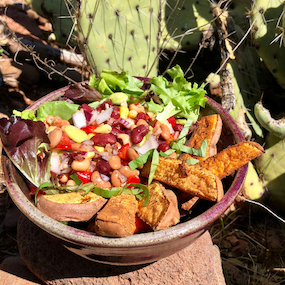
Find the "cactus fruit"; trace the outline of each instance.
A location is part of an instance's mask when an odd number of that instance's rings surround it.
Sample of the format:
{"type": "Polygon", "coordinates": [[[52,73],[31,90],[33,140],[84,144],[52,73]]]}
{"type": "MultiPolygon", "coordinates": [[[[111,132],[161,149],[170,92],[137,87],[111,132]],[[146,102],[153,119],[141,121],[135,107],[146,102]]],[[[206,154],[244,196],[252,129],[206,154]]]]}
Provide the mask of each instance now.
{"type": "Polygon", "coordinates": [[[186,1],[168,0],[162,2],[161,32],[162,34],[160,46],[164,49],[173,49],[194,50],[198,49],[198,45],[202,37],[202,32],[207,30],[210,26],[210,23],[213,18],[211,5],[209,1],[198,1],[190,0],[186,1]]]}
{"type": "Polygon", "coordinates": [[[285,48],[278,40],[282,34],[281,30],[282,20],[284,17],[283,8],[284,10],[284,1],[280,0],[256,0],[253,4],[251,14],[251,22],[255,24],[252,30],[252,34],[258,55],[262,58],[267,67],[274,76],[279,84],[285,89],[285,58],[284,56],[285,48]]]}
{"type": "Polygon", "coordinates": [[[75,45],[76,43],[74,35],[74,23],[72,18],[75,11],[76,4],[76,0],[31,0],[31,4],[33,9],[40,15],[47,18],[52,24],[56,42],[65,45],[75,45]]]}
{"type": "Polygon", "coordinates": [[[82,0],[79,15],[77,21],[77,27],[80,46],[82,53],[87,56],[87,60],[94,74],[99,75],[103,69],[114,70],[120,72],[128,70],[130,74],[136,76],[151,77],[157,75],[159,23],[158,14],[160,10],[160,0],[139,0],[119,1],[110,1],[98,0],[94,1],[82,0]]]}

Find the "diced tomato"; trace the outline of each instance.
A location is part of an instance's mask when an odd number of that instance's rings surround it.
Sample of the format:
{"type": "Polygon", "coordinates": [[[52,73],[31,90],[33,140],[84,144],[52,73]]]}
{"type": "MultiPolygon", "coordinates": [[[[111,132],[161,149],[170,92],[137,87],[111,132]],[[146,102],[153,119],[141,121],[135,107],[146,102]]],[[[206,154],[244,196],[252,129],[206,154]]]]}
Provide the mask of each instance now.
{"type": "Polygon", "coordinates": [[[62,132],[62,136],[61,140],[57,146],[56,148],[59,149],[63,149],[68,150],[66,149],[71,149],[72,141],[67,135],[65,132],[62,132]]]}
{"type": "Polygon", "coordinates": [[[130,144],[128,143],[122,146],[122,147],[118,149],[118,154],[117,154],[121,159],[129,161],[129,159],[127,153],[128,149],[130,148],[130,144]]]}
{"type": "Polygon", "coordinates": [[[78,177],[82,182],[83,184],[91,182],[91,180],[92,172],[88,170],[86,171],[75,171],[75,172],[78,177]]]}
{"type": "Polygon", "coordinates": [[[173,134],[170,134],[170,138],[166,140],[166,141],[168,145],[171,141],[175,140],[175,133],[171,133],[173,134]]]}
{"type": "Polygon", "coordinates": [[[149,232],[152,231],[152,228],[138,217],[136,215],[135,226],[136,226],[135,233],[145,232],[149,232]]]}
{"type": "Polygon", "coordinates": [[[95,131],[97,127],[98,126],[88,125],[90,126],[83,127],[80,129],[86,132],[87,134],[91,133],[95,134],[96,132],[95,131]]]}
{"type": "Polygon", "coordinates": [[[176,121],[174,117],[173,116],[167,119],[167,120],[172,126],[173,127],[176,123],[176,121]]]}
{"type": "Polygon", "coordinates": [[[145,120],[146,121],[148,121],[150,118],[151,117],[147,114],[146,113],[145,120]]]}
{"type": "MultiPolygon", "coordinates": [[[[127,184],[134,183],[140,183],[140,178],[137,176],[130,176],[127,180],[126,184],[127,182],[127,184]]],[[[136,187],[133,186],[130,185],[126,188],[132,189],[136,187]]]]}

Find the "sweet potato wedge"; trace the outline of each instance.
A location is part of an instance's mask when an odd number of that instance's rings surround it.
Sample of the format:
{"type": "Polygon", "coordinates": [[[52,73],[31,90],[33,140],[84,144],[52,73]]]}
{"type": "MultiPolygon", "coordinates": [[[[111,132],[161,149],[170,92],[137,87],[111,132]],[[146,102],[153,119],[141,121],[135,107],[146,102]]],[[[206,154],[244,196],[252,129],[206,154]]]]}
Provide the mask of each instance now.
{"type": "MultiPolygon", "coordinates": [[[[245,164],[259,156],[263,154],[264,150],[261,145],[255,142],[249,141],[244,141],[237,144],[228,147],[215,155],[197,163],[198,164],[193,165],[198,168],[202,167],[209,170],[215,174],[215,175],[221,179],[229,175],[245,164]]],[[[191,174],[192,168],[189,167],[189,174],[191,174]]],[[[186,167],[186,174],[188,171],[186,167]]]]}
{"type": "Polygon", "coordinates": [[[134,195],[120,194],[122,195],[112,196],[103,209],[96,215],[95,222],[95,233],[101,236],[112,237],[125,237],[134,234],[136,227],[136,214],[138,210],[138,203],[134,195]]]}
{"type": "Polygon", "coordinates": [[[137,215],[141,219],[146,223],[151,226],[153,230],[160,230],[165,229],[177,224],[180,220],[180,214],[179,212],[177,198],[174,192],[165,188],[161,183],[157,182],[153,182],[148,186],[149,190],[149,201],[147,206],[142,207],[143,200],[140,201],[137,215]]]}
{"type": "Polygon", "coordinates": [[[83,193],[76,192],[72,192],[74,193],[69,193],[49,195],[39,195],[37,199],[37,208],[45,214],[50,217],[60,222],[67,222],[71,221],[78,222],[87,221],[91,219],[104,205],[108,201],[102,197],[91,192],[84,196],[80,195],[83,193]]]}
{"type": "Polygon", "coordinates": [[[186,160],[190,158],[194,158],[201,161],[206,159],[211,156],[215,155],[217,153],[217,149],[216,145],[219,140],[222,130],[222,120],[219,114],[207,115],[209,116],[202,117],[190,138],[185,144],[185,145],[196,149],[200,149],[202,143],[205,138],[207,141],[207,147],[205,157],[200,157],[190,154],[184,153],[180,156],[180,160],[186,160]]]}
{"type": "MultiPolygon", "coordinates": [[[[159,164],[154,174],[153,179],[157,180],[165,184],[178,189],[182,191],[201,198],[212,201],[216,201],[218,196],[218,188],[223,187],[220,179],[215,176],[212,172],[202,167],[198,167],[194,165],[187,164],[187,176],[182,170],[182,160],[174,159],[166,157],[159,157],[159,164]]],[[[150,164],[151,163],[147,162],[141,172],[141,176],[148,177],[150,170],[150,164]]]]}

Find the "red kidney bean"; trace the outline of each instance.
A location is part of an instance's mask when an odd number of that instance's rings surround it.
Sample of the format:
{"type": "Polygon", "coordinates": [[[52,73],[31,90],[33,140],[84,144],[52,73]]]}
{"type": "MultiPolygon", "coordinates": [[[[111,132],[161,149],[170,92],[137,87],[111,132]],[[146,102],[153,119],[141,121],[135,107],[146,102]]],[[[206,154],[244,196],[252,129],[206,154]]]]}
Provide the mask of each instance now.
{"type": "Polygon", "coordinates": [[[118,136],[120,134],[124,132],[119,129],[114,127],[112,127],[112,129],[110,133],[111,134],[115,135],[113,136],[118,136]]]}
{"type": "Polygon", "coordinates": [[[120,108],[117,106],[115,106],[111,114],[111,118],[118,119],[120,118],[120,108]]]}
{"type": "Polygon", "coordinates": [[[160,146],[157,147],[157,151],[161,151],[164,152],[170,149],[169,145],[165,142],[162,143],[158,145],[160,146]]]}
{"type": "Polygon", "coordinates": [[[117,142],[116,137],[116,136],[110,133],[109,134],[101,133],[102,134],[97,134],[90,139],[94,142],[95,147],[96,146],[100,146],[104,147],[108,144],[112,145],[116,143],[117,142]]]}
{"type": "Polygon", "coordinates": [[[185,125],[180,124],[176,124],[173,126],[173,130],[176,131],[181,132],[184,126],[185,125]]]}
{"type": "Polygon", "coordinates": [[[110,173],[111,169],[110,165],[109,164],[106,160],[102,159],[100,159],[97,163],[97,169],[99,172],[99,173],[107,175],[110,173]]]}
{"type": "Polygon", "coordinates": [[[134,129],[132,131],[130,136],[131,138],[132,143],[137,144],[141,142],[146,134],[148,133],[149,129],[149,127],[145,125],[140,125],[138,126],[134,129]]]}

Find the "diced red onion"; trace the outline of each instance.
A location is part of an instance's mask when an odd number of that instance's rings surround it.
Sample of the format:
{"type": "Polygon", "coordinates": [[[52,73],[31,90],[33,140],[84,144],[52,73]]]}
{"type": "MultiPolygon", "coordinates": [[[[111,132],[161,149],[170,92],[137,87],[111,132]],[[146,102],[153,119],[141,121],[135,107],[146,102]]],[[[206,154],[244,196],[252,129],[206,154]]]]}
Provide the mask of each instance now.
{"type": "Polygon", "coordinates": [[[134,125],[134,122],[131,120],[126,120],[122,118],[119,118],[118,121],[118,123],[122,124],[124,127],[128,129],[131,128],[132,125],[134,125]]]}
{"type": "Polygon", "coordinates": [[[85,118],[86,116],[87,125],[88,125],[92,117],[93,116],[91,112],[93,111],[90,112],[85,110],[83,110],[84,112],[85,118]]]}
{"type": "Polygon", "coordinates": [[[128,178],[126,176],[119,172],[119,178],[121,182],[121,183],[125,183],[126,182],[128,178]]]}
{"type": "Polygon", "coordinates": [[[59,153],[53,152],[51,153],[50,166],[50,171],[58,175],[61,173],[60,168],[60,158],[58,154],[59,153]]]}
{"type": "Polygon", "coordinates": [[[105,152],[101,152],[100,154],[103,159],[107,161],[109,160],[110,154],[109,153],[104,151],[105,152]]]}
{"type": "Polygon", "coordinates": [[[152,149],[157,149],[158,145],[159,145],[158,142],[157,138],[153,135],[150,135],[147,140],[146,140],[142,146],[133,146],[134,149],[137,150],[138,153],[142,155],[143,154],[144,154],[148,151],[152,149]]]}
{"type": "Polygon", "coordinates": [[[152,134],[155,136],[159,136],[162,132],[161,128],[158,128],[155,133],[152,134]]]}
{"type": "Polygon", "coordinates": [[[72,116],[72,118],[74,126],[80,129],[80,128],[88,126],[87,125],[87,123],[85,115],[83,110],[79,110],[81,111],[75,112],[72,116]]]}
{"type": "Polygon", "coordinates": [[[91,112],[91,116],[92,115],[88,122],[89,125],[95,121],[99,113],[97,110],[95,110],[91,112]]]}
{"type": "Polygon", "coordinates": [[[92,160],[89,167],[89,169],[92,173],[93,172],[96,170],[96,165],[92,160]]]}
{"type": "Polygon", "coordinates": [[[100,175],[103,181],[108,182],[110,179],[110,177],[104,174],[99,173],[101,174],[100,175]]]}
{"type": "Polygon", "coordinates": [[[98,114],[97,119],[96,117],[96,121],[97,125],[98,125],[108,120],[108,118],[109,120],[113,110],[113,107],[111,107],[102,112],[98,114]]]}

